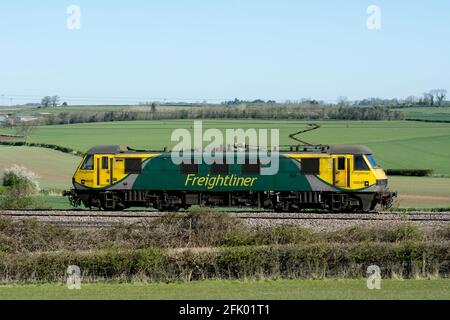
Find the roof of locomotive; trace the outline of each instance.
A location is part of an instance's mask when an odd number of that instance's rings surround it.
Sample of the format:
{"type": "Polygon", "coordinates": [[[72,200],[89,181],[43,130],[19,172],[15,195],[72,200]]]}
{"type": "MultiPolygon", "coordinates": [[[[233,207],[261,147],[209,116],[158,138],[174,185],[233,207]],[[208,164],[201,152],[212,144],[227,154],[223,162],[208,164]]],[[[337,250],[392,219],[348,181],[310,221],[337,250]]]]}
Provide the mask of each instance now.
{"type": "Polygon", "coordinates": [[[333,154],[371,154],[373,153],[371,149],[366,146],[362,145],[336,145],[334,146],[330,146],[328,153],[333,154]]]}
{"type": "MultiPolygon", "coordinates": [[[[324,149],[322,145],[320,149],[299,148],[296,150],[294,145],[294,148],[290,150],[285,150],[281,149],[280,152],[284,152],[306,154],[316,153],[335,154],[371,154],[373,153],[371,149],[363,145],[335,145],[325,148],[324,149]]],[[[166,151],[140,150],[135,150],[123,145],[107,145],[103,146],[96,146],[88,150],[87,154],[91,155],[96,154],[128,154],[135,153],[158,152],[168,152],[166,151]]]]}

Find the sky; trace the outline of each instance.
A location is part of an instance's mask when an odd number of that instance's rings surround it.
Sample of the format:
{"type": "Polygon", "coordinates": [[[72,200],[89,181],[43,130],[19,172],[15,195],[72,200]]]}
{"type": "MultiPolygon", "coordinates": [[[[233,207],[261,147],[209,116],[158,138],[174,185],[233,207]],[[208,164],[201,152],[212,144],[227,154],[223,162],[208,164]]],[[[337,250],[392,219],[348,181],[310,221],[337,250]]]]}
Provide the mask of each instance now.
{"type": "Polygon", "coordinates": [[[136,103],[146,101],[220,101],[232,99],[296,100],[308,98],[332,102],[342,95],[352,100],[370,97],[392,98],[419,95],[428,90],[439,88],[450,90],[450,2],[443,0],[418,1],[410,0],[317,0],[313,1],[215,0],[149,0],[108,1],[98,0],[46,1],[0,1],[0,105],[39,101],[44,95],[58,95],[71,104],[96,103],[136,103]],[[367,26],[367,20],[374,16],[366,11],[371,4],[380,8],[380,29],[371,30],[367,26]],[[69,29],[66,22],[75,16],[66,11],[73,4],[80,9],[80,29],[69,29]]]}

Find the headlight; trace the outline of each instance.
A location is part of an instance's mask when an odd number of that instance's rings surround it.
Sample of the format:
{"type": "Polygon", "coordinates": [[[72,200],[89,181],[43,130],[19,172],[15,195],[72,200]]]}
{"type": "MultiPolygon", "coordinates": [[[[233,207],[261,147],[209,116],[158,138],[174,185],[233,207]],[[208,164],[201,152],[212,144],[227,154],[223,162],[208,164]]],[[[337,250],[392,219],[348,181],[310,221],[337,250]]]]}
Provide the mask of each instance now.
{"type": "Polygon", "coordinates": [[[381,180],[377,180],[376,185],[382,186],[386,186],[388,185],[388,181],[387,179],[383,179],[381,180]]]}

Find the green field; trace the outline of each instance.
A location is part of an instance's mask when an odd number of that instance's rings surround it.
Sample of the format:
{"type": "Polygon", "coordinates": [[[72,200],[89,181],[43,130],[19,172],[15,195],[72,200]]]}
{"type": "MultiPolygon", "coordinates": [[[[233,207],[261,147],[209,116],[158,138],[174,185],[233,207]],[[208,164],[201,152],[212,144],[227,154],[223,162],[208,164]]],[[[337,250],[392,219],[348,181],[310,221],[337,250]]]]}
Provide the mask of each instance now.
{"type": "Polygon", "coordinates": [[[410,120],[415,120],[438,121],[450,121],[450,107],[418,107],[416,108],[409,108],[397,109],[398,111],[402,111],[405,115],[405,119],[410,120]]]}
{"type": "Polygon", "coordinates": [[[160,283],[150,284],[84,284],[80,290],[70,290],[62,284],[24,285],[0,286],[0,299],[47,299],[58,300],[81,299],[111,299],[192,300],[221,300],[242,299],[263,300],[267,299],[286,300],[317,299],[355,299],[359,300],[376,299],[392,299],[396,300],[405,299],[450,299],[450,279],[424,280],[394,280],[388,279],[382,280],[380,290],[367,290],[366,279],[346,280],[298,280],[254,281],[206,281],[173,283],[165,284],[160,283]]]}
{"type": "Polygon", "coordinates": [[[393,176],[389,178],[390,189],[399,193],[396,203],[402,208],[450,208],[450,178],[420,177],[407,177],[393,176]]]}
{"type": "Polygon", "coordinates": [[[0,176],[2,176],[4,169],[10,167],[15,164],[24,166],[38,175],[41,188],[46,189],[59,189],[59,190],[70,187],[73,174],[76,167],[80,161],[80,157],[78,157],[49,149],[29,147],[12,147],[0,146],[0,176]]]}
{"type": "MultiPolygon", "coordinates": [[[[372,148],[378,161],[384,168],[395,169],[433,169],[435,174],[450,175],[450,124],[444,123],[427,123],[400,121],[355,121],[351,122],[339,121],[318,122],[324,126],[318,130],[304,135],[305,139],[314,143],[331,144],[365,144],[372,148]]],[[[179,128],[192,128],[193,121],[187,120],[175,120],[173,121],[144,121],[92,123],[68,125],[46,126],[38,127],[32,135],[30,141],[55,144],[65,146],[84,151],[94,145],[109,144],[123,144],[135,148],[161,148],[174,145],[170,140],[172,130],[179,128]]],[[[204,121],[205,128],[213,127],[221,129],[230,128],[280,128],[280,144],[293,143],[288,139],[288,134],[305,127],[306,122],[288,121],[255,121],[245,120],[227,121],[204,121]]],[[[0,132],[12,132],[11,130],[1,129],[0,132]]]]}

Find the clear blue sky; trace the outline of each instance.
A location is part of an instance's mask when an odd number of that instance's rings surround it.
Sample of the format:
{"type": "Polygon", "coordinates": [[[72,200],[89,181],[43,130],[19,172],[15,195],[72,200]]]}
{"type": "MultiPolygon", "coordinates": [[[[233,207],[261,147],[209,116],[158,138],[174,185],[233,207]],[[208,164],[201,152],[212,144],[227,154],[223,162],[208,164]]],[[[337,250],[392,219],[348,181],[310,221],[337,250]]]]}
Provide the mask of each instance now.
{"type": "Polygon", "coordinates": [[[14,97],[14,102],[35,100],[44,95],[57,94],[74,103],[84,101],[78,97],[114,97],[113,102],[121,102],[120,97],[129,97],[129,102],[158,99],[178,100],[229,99],[298,99],[305,97],[334,101],[338,96],[346,96],[353,100],[367,97],[405,97],[409,95],[421,95],[424,91],[436,88],[450,89],[450,2],[443,0],[428,1],[384,0],[275,1],[243,0],[167,0],[89,1],[85,0],[61,1],[32,1],[16,0],[0,2],[0,104],[9,104],[9,95],[29,95],[25,98],[14,97]],[[381,8],[381,30],[373,31],[366,29],[367,7],[373,3],[381,8]],[[81,30],[71,31],[66,28],[67,6],[75,4],[81,8],[81,30]]]}

